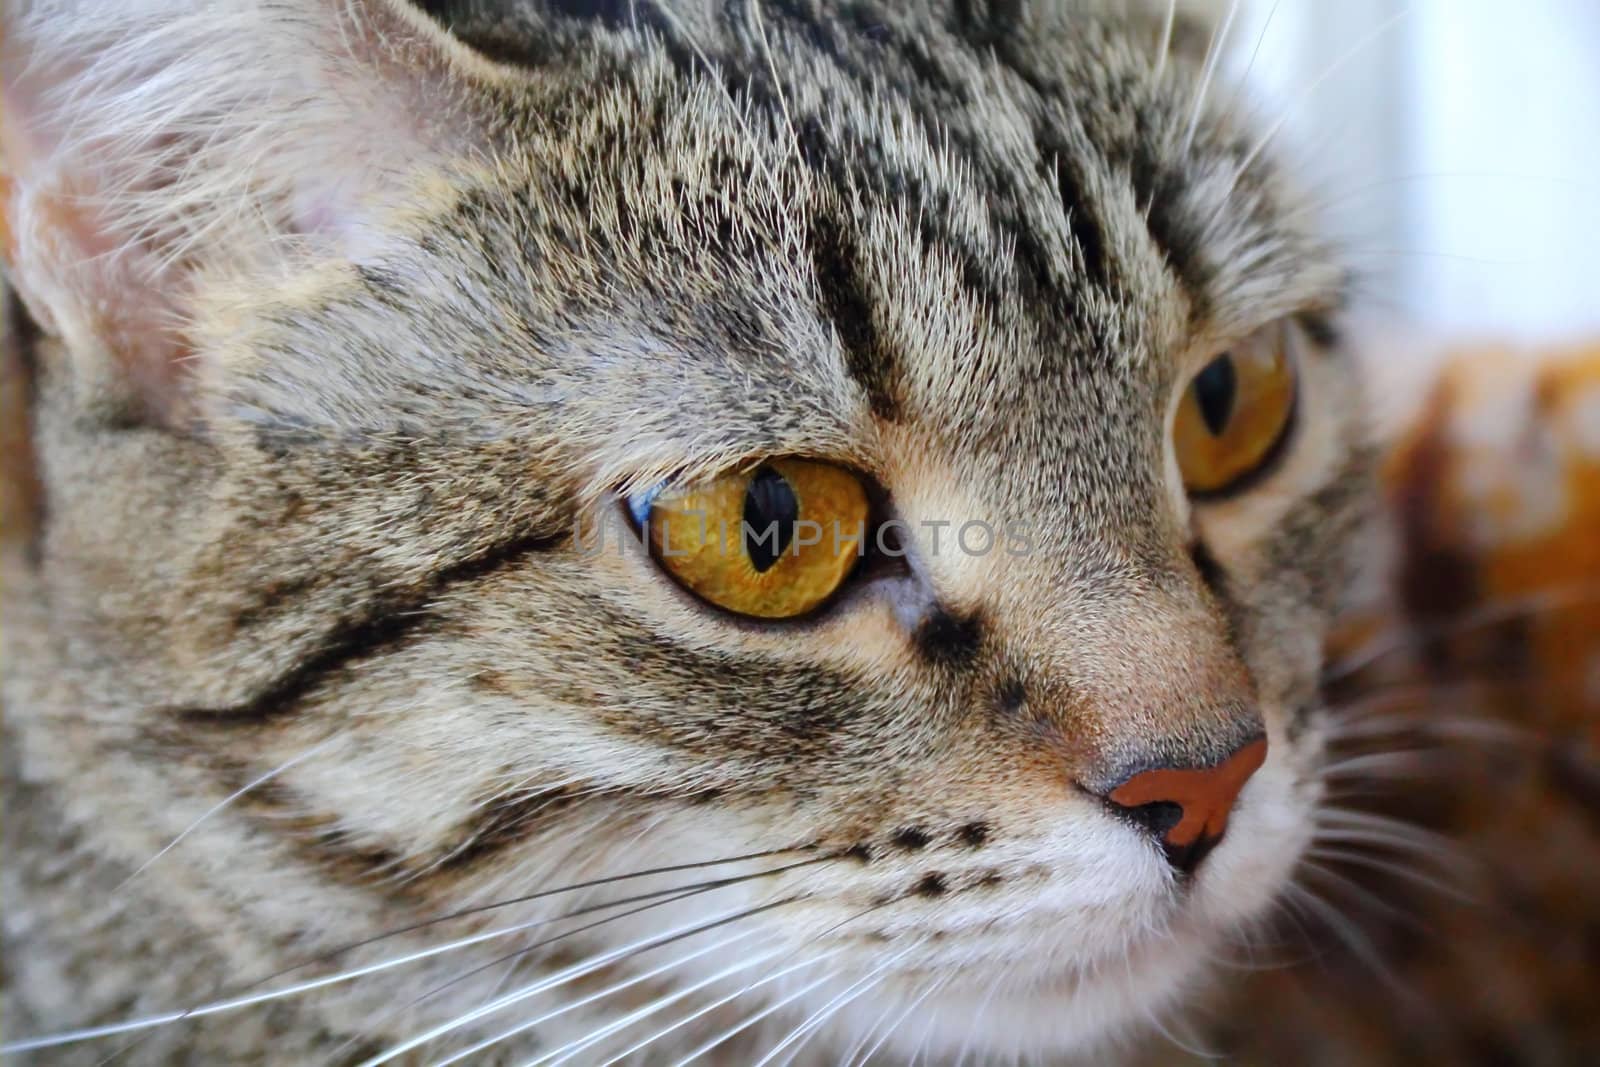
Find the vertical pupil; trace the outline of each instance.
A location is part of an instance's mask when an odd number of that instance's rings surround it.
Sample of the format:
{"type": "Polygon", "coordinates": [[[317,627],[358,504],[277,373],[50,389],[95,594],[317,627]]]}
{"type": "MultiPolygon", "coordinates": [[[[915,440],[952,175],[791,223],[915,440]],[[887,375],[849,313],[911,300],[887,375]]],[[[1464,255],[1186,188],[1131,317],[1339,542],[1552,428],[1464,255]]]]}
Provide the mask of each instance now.
{"type": "Polygon", "coordinates": [[[1193,387],[1202,419],[1213,436],[1220,436],[1227,425],[1235,403],[1237,383],[1236,371],[1231,357],[1225,354],[1209,363],[1193,380],[1193,387]]]}
{"type": "Polygon", "coordinates": [[[760,574],[771,568],[793,540],[799,507],[797,497],[787,480],[772,468],[762,467],[753,476],[746,493],[743,510],[743,541],[746,552],[755,570],[760,574]]]}

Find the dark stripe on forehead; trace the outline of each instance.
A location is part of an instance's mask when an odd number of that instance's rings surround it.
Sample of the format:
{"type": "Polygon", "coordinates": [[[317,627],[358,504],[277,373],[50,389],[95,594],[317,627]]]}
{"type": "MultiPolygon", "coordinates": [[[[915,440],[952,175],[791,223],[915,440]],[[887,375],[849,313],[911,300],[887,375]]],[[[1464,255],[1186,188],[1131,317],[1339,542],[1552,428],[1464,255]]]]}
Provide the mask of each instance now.
{"type": "Polygon", "coordinates": [[[860,253],[852,234],[835,220],[825,215],[817,216],[810,227],[809,244],[813,270],[822,310],[832,323],[841,340],[847,371],[863,390],[873,415],[886,420],[894,420],[899,412],[899,356],[886,344],[873,324],[873,302],[860,274],[860,253]]]}
{"type": "Polygon", "coordinates": [[[1081,258],[1084,270],[1091,279],[1102,285],[1110,283],[1111,273],[1104,230],[1095,206],[1084,192],[1085,181],[1084,164],[1069,148],[1052,149],[1048,142],[1044,147],[1049,156],[1053,179],[1069,225],[1070,234],[1081,258]]]}
{"type": "Polygon", "coordinates": [[[1165,142],[1140,115],[1139,134],[1134,140],[1127,163],[1137,206],[1143,214],[1152,241],[1188,293],[1197,319],[1209,311],[1208,292],[1213,273],[1201,255],[1203,244],[1198,227],[1182,213],[1180,203],[1185,186],[1182,177],[1174,172],[1158,155],[1158,146],[1165,142]]]}
{"type": "MultiPolygon", "coordinates": [[[[1027,185],[1029,162],[1046,171],[1050,163],[1036,143],[1034,160],[1016,163],[997,158],[993,146],[985,142],[981,117],[973,113],[972,65],[986,66],[996,58],[987,45],[976,47],[965,40],[947,55],[891,24],[872,21],[866,10],[848,6],[832,21],[784,8],[785,18],[771,18],[821,54],[839,76],[856,83],[864,100],[880,95],[886,85],[900,88],[897,98],[923,130],[926,166],[911,170],[903,156],[890,161],[880,156],[874,131],[845,132],[846,146],[832,143],[815,116],[798,117],[801,156],[814,170],[826,166],[848,175],[858,188],[875,193],[887,205],[903,206],[917,222],[923,245],[947,252],[957,264],[959,280],[980,302],[992,306],[1019,299],[1041,318],[1059,320],[1074,314],[1076,302],[1066,299],[1083,280],[1039,232],[1055,220],[1039,217],[1038,192],[1027,185]],[[950,186],[941,182],[942,159],[953,156],[978,176],[984,192],[977,202],[999,244],[989,247],[974,234],[956,231],[950,186]],[[848,32],[861,40],[845,41],[848,32]]],[[[1073,222],[1085,221],[1085,229],[1074,237],[1090,263],[1103,261],[1104,238],[1098,222],[1091,219],[1075,191],[1073,222]]],[[[760,95],[773,100],[768,73],[757,65],[744,92],[766,89],[760,95]]]]}
{"type": "Polygon", "coordinates": [[[916,219],[918,237],[924,248],[943,252],[955,263],[958,281],[976,303],[987,306],[997,306],[1016,288],[1008,274],[1000,249],[973,233],[956,231],[954,223],[958,209],[955,199],[966,191],[938,183],[932,173],[904,169],[900,163],[881,158],[869,145],[853,144],[853,157],[831,141],[819,117],[811,115],[797,121],[800,157],[814,173],[852,173],[856,189],[884,203],[905,205],[906,213],[916,219]]]}

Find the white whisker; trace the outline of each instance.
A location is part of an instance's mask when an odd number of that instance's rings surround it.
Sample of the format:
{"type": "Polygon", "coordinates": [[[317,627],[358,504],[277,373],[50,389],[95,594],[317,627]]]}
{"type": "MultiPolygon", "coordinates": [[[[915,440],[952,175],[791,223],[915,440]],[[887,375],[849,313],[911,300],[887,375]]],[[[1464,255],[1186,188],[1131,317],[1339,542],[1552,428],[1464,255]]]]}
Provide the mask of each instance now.
{"type": "Polygon", "coordinates": [[[1318,844],[1344,844],[1388,849],[1398,853],[1430,861],[1437,864],[1441,870],[1465,876],[1469,873],[1468,865],[1453,842],[1446,846],[1427,846],[1401,836],[1369,831],[1347,829],[1343,830],[1318,830],[1312,839],[1318,844]]]}
{"type": "Polygon", "coordinates": [[[1324,732],[1329,741],[1344,742],[1386,738],[1401,734],[1416,734],[1426,738],[1437,738],[1444,742],[1461,740],[1508,745],[1522,745],[1533,739],[1532,733],[1525,728],[1482,717],[1470,715],[1436,715],[1423,712],[1410,714],[1368,715],[1346,722],[1336,722],[1324,732]]]}
{"type": "Polygon", "coordinates": [[[1237,102],[1239,95],[1245,90],[1273,21],[1282,0],[1275,0],[1263,23],[1247,63],[1236,84],[1234,92],[1230,98],[1229,109],[1230,113],[1237,102]]]}
{"type": "Polygon", "coordinates": [[[561,920],[570,915],[516,924],[465,937],[393,958],[278,989],[218,1001],[183,1010],[169,1012],[122,1022],[58,1033],[0,1045],[0,1054],[10,1054],[138,1031],[175,1022],[227,1012],[339,984],[561,920]]]}
{"type": "Polygon", "coordinates": [[[316,755],[332,745],[338,738],[330,737],[258,777],[214,805],[182,830],[163,847],[122,880],[111,892],[112,897],[117,895],[131,882],[180,843],[202,824],[240,798],[303,761],[316,755]]]}
{"type": "Polygon", "coordinates": [[[1393,751],[1363,754],[1333,761],[1322,766],[1320,771],[1324,778],[1347,777],[1381,777],[1390,778],[1407,777],[1417,774],[1431,761],[1441,759],[1443,754],[1436,750],[1418,749],[1399,749],[1393,751]]]}
{"type": "MultiPolygon", "coordinates": [[[[983,1018],[991,1006],[993,999],[1000,987],[1000,983],[992,982],[973,1014],[972,1025],[968,1027],[966,1035],[958,1051],[954,1067],[962,1067],[970,1050],[972,1040],[979,1029],[983,1018]]],[[[915,1008],[930,994],[943,986],[948,979],[932,984],[928,990],[911,1003],[911,1008],[915,1008]]]]}
{"type": "Polygon", "coordinates": [[[1375,945],[1359,928],[1337,909],[1316,895],[1301,888],[1299,899],[1314,911],[1330,931],[1334,933],[1345,946],[1391,989],[1408,1000],[1412,999],[1393,973],[1384,962],[1375,945]]]}
{"type": "Polygon", "coordinates": [[[1301,866],[1307,872],[1336,886],[1377,914],[1385,916],[1409,927],[1416,927],[1416,919],[1387,901],[1371,890],[1343,874],[1307,856],[1302,858],[1301,866]]]}
{"type": "Polygon", "coordinates": [[[1227,39],[1240,5],[1240,0],[1231,0],[1226,16],[1220,26],[1215,32],[1209,46],[1196,94],[1193,108],[1183,143],[1183,153],[1187,154],[1192,149],[1211,82],[1220,63],[1227,39]]]}
{"type": "Polygon", "coordinates": [[[1167,9],[1158,43],[1157,56],[1153,72],[1153,80],[1159,82],[1164,71],[1168,55],[1172,44],[1178,0],[1169,0],[1167,9]]]}
{"type": "Polygon", "coordinates": [[[808,1034],[838,1011],[864,993],[877,985],[892,967],[921,945],[919,941],[908,946],[882,962],[869,973],[852,984],[818,1009],[765,1054],[753,1067],[764,1067],[793,1042],[808,1034]]]}
{"type": "MultiPolygon", "coordinates": [[[[606,1060],[602,1067],[617,1063],[652,1044],[664,1036],[684,1026],[721,1006],[762,986],[778,980],[790,974],[825,961],[845,950],[841,946],[825,953],[790,964],[708,1004],[654,1032],[606,1060]]],[[[681,999],[680,995],[672,995],[661,999],[610,1025],[580,1046],[579,1050],[681,999]]],[[[782,950],[765,955],[751,964],[764,963],[783,955],[782,950]]],[[[718,976],[719,980],[739,970],[747,969],[746,964],[730,969],[718,976]]],[[[691,993],[710,985],[713,981],[707,981],[683,992],[691,993]]]]}
{"type": "MultiPolygon", "coordinates": [[[[584,1006],[679,968],[696,959],[759,933],[757,929],[747,929],[607,987],[599,991],[563,1005],[516,1025],[436,1062],[434,1067],[445,1067],[482,1052],[493,1046],[568,1012],[584,1006]]],[[[744,961],[724,973],[731,973],[742,967],[752,966],[775,953],[755,957],[755,961],[744,961]]]]}
{"type": "Polygon", "coordinates": [[[1591,602],[1600,597],[1600,587],[1591,582],[1558,590],[1548,590],[1487,605],[1460,617],[1436,624],[1377,635],[1362,648],[1329,667],[1322,678],[1325,684],[1337,682],[1394,653],[1481,628],[1591,602]]]}
{"type": "Polygon", "coordinates": [[[1408,15],[1411,9],[1407,7],[1384,21],[1331,63],[1322,73],[1288,103],[1281,115],[1254,144],[1235,167],[1235,182],[1238,175],[1242,175],[1278,134],[1300,105],[1310,98],[1329,79],[1408,15]]]}
{"type": "Polygon", "coordinates": [[[711,1038],[674,1063],[672,1067],[682,1067],[756,1023],[780,1010],[815,989],[838,977],[841,971],[831,971],[775,1001],[761,1010],[711,1038]]]}
{"type": "MultiPolygon", "coordinates": [[[[780,979],[794,972],[824,961],[843,951],[843,947],[793,963],[712,1002],[652,1033],[604,1062],[600,1067],[609,1067],[640,1051],[669,1034],[761,986],[780,979]]],[[[762,962],[766,962],[770,957],[763,957],[762,962]]]]}
{"type": "Polygon", "coordinates": [[[1315,846],[1307,851],[1306,856],[1347,863],[1390,874],[1434,891],[1463,903],[1473,903],[1473,898],[1462,889],[1439,880],[1411,867],[1356,850],[1315,846]]]}
{"type": "MultiPolygon", "coordinates": [[[[948,975],[929,984],[928,988],[910,1003],[859,1061],[859,1067],[865,1067],[871,1059],[893,1035],[896,1030],[902,1025],[929,996],[937,992],[950,982],[954,975],[948,975]]],[[[996,987],[991,987],[990,996],[985,998],[985,1006],[989,1004],[996,987]]]]}
{"type": "Polygon", "coordinates": [[[795,898],[788,898],[774,903],[729,912],[710,920],[699,920],[664,934],[656,934],[628,945],[598,954],[528,985],[496,998],[488,1003],[393,1046],[362,1062],[361,1067],[376,1067],[443,1035],[551,989],[559,987],[612,963],[672,942],[792,902],[795,898]]]}

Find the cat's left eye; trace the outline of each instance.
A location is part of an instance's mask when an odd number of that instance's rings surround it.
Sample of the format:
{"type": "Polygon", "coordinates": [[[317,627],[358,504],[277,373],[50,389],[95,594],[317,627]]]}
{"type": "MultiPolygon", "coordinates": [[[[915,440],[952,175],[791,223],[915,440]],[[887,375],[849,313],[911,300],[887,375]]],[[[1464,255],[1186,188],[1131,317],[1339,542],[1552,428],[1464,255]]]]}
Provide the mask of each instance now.
{"type": "Polygon", "coordinates": [[[796,459],[773,459],[746,471],[682,487],[666,486],[628,501],[658,565],[692,593],[725,610],[762,619],[791,619],[816,609],[839,589],[861,557],[868,533],[869,498],[858,476],[832,464],[796,459]]]}
{"type": "Polygon", "coordinates": [[[1279,324],[1255,335],[1207,363],[1188,384],[1179,402],[1173,429],[1173,442],[1184,486],[1189,493],[1201,496],[1223,494],[1235,489],[1267,465],[1290,430],[1297,396],[1297,375],[1287,326],[1279,324]]]}

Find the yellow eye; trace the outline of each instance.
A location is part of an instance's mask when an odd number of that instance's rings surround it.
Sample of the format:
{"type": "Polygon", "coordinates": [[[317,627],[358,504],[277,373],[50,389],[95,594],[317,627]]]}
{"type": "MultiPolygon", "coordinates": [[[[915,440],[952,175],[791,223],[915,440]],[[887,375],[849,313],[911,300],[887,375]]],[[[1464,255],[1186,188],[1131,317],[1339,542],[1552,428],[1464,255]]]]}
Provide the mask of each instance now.
{"type": "Polygon", "coordinates": [[[776,458],[746,472],[682,488],[668,487],[632,506],[660,566],[688,589],[715,605],[740,614],[769,619],[791,618],[813,610],[831,596],[848,576],[867,543],[868,497],[858,478],[843,469],[823,463],[776,458]]]}
{"type": "Polygon", "coordinates": [[[1275,328],[1210,361],[1191,381],[1180,400],[1174,426],[1175,452],[1186,490],[1200,496],[1222,493],[1234,488],[1265,465],[1287,433],[1294,412],[1297,390],[1296,372],[1285,329],[1275,328]]]}

